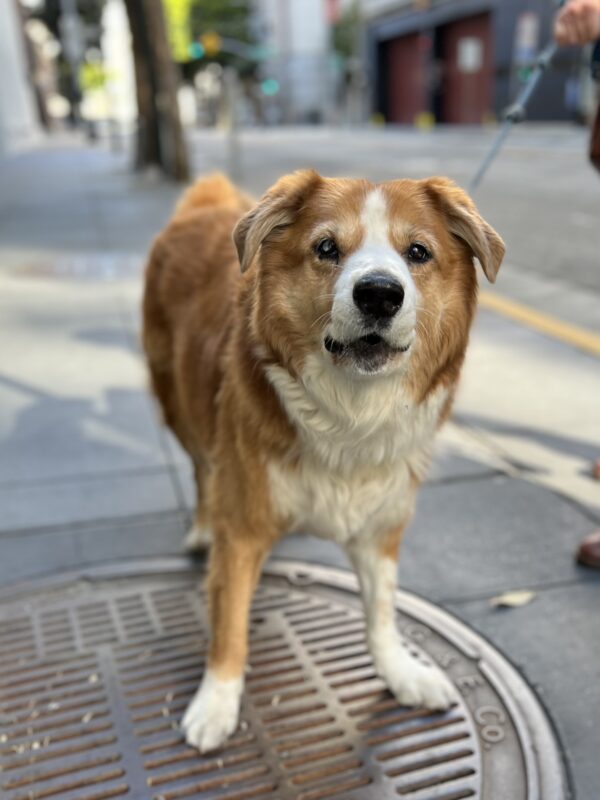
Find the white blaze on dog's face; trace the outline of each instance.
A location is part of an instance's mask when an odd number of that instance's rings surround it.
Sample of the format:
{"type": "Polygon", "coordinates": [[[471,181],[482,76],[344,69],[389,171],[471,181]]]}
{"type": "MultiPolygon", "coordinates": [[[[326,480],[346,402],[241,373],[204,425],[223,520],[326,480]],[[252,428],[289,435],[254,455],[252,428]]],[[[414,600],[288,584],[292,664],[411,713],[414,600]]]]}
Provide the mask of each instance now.
{"type": "MultiPolygon", "coordinates": [[[[390,223],[387,199],[382,188],[373,188],[366,194],[358,223],[362,234],[360,246],[340,264],[340,274],[335,282],[331,317],[323,342],[324,347],[335,363],[361,373],[371,374],[400,366],[415,339],[418,292],[405,257],[394,248],[390,236],[390,223]]],[[[325,239],[327,248],[334,240],[325,239]]],[[[423,247],[415,242],[409,248],[423,247]]]]}
{"type": "Polygon", "coordinates": [[[406,370],[431,383],[439,371],[455,360],[461,362],[475,305],[477,283],[472,257],[477,256],[488,278],[493,281],[505,251],[501,239],[481,217],[465,193],[449,181],[437,178],[423,181],[401,180],[375,185],[363,180],[325,179],[310,170],[282,178],[247,216],[239,222],[234,235],[243,271],[253,265],[246,279],[256,283],[253,328],[257,338],[274,359],[300,375],[305,357],[316,354],[333,367],[358,378],[406,370]]]}

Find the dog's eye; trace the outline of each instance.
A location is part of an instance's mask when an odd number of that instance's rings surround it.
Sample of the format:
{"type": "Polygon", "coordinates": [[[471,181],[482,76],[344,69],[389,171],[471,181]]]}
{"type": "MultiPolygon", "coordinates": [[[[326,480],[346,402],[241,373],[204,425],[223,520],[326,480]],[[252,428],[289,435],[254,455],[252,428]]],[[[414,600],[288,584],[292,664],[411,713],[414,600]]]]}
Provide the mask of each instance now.
{"type": "Polygon", "coordinates": [[[320,241],[316,246],[315,250],[319,259],[331,261],[338,263],[340,254],[336,242],[331,238],[327,238],[320,241]]]}
{"type": "Polygon", "coordinates": [[[420,264],[425,263],[432,259],[432,254],[423,245],[416,243],[412,243],[407,252],[407,258],[411,263],[420,264]]]}

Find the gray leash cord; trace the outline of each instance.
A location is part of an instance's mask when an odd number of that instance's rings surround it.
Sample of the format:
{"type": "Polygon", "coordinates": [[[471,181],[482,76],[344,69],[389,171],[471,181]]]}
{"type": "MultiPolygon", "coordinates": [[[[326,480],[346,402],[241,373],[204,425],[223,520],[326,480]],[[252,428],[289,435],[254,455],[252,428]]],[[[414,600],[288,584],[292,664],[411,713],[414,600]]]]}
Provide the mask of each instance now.
{"type": "Polygon", "coordinates": [[[504,123],[492,147],[484,159],[476,174],[469,183],[469,192],[474,192],[477,188],[501,149],[513,126],[525,120],[527,106],[532,96],[536,90],[543,76],[550,65],[558,49],[556,42],[551,42],[539,55],[533,72],[514,104],[506,111],[504,123]]]}
{"type": "MultiPolygon", "coordinates": [[[[549,67],[558,49],[557,43],[552,40],[538,56],[532,73],[513,105],[509,107],[505,114],[503,125],[489,152],[484,159],[476,174],[469,183],[468,189],[471,194],[477,189],[486,173],[497,156],[514,125],[520,123],[525,119],[527,106],[532,96],[536,90],[543,76],[549,67]]],[[[558,0],[556,8],[561,8],[568,0],[558,0]]]]}

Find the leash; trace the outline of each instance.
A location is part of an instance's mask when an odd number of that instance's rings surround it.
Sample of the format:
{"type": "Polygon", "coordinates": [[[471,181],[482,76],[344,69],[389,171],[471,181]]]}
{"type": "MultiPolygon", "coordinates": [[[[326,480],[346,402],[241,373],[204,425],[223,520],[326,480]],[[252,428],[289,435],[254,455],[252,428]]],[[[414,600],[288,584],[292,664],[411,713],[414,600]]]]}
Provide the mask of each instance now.
{"type": "MultiPolygon", "coordinates": [[[[516,100],[507,110],[504,117],[504,123],[493,144],[478,170],[470,182],[468,187],[470,194],[476,190],[500,151],[505,141],[515,125],[521,122],[525,119],[528,104],[544,75],[550,66],[558,50],[557,42],[551,41],[541,52],[537,58],[531,75],[519,94],[516,100]]],[[[558,9],[565,4],[566,0],[560,0],[557,5],[558,9]]],[[[598,66],[600,71],[600,43],[598,44],[598,55],[599,59],[598,66]]]]}

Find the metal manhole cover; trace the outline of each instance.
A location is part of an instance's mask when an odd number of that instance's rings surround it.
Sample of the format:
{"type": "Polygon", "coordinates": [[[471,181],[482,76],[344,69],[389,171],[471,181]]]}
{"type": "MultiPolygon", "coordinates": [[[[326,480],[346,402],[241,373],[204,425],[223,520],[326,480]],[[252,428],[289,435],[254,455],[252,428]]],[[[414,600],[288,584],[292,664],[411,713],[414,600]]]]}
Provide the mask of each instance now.
{"type": "Polygon", "coordinates": [[[365,646],[363,621],[353,575],[285,561],[269,565],[253,604],[250,661],[241,726],[225,748],[205,757],[185,745],[177,724],[200,679],[206,644],[206,624],[197,576],[183,563],[136,564],[111,573],[96,570],[82,579],[35,586],[21,596],[0,602],[0,796],[5,800],[103,800],[107,798],[229,800],[323,800],[327,798],[434,800],[559,800],[567,796],[558,749],[544,715],[530,689],[497,651],[457,620],[424,601],[404,593],[398,593],[398,623],[405,637],[447,671],[462,695],[454,708],[442,714],[400,707],[375,674],[365,646]]]}

